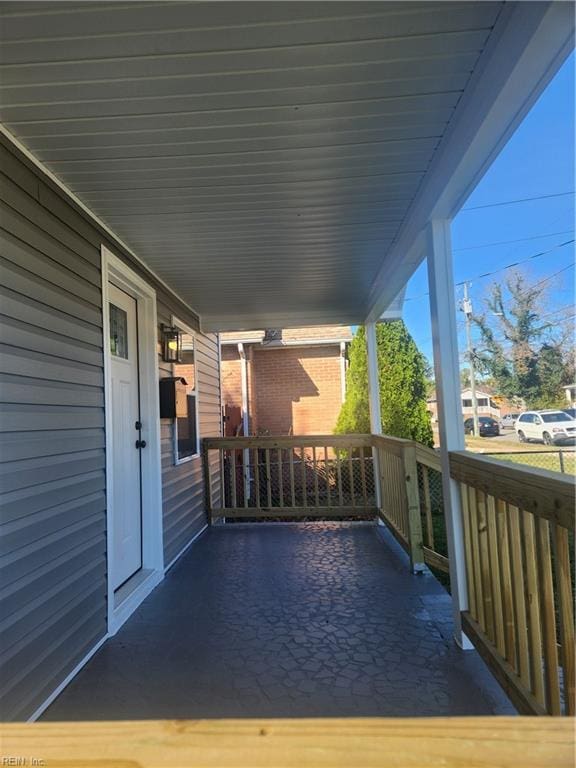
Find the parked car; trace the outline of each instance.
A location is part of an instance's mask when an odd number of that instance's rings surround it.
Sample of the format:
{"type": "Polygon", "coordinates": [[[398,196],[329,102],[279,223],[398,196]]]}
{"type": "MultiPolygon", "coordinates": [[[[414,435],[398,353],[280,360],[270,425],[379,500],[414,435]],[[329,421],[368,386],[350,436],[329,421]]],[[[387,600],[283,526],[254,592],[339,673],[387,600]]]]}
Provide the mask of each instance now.
{"type": "MultiPolygon", "coordinates": [[[[483,416],[478,417],[479,427],[479,434],[481,437],[490,436],[498,436],[500,433],[498,422],[494,418],[483,416]]],[[[474,435],[474,420],[472,417],[465,420],[464,425],[464,430],[466,435],[474,435]]]]}
{"type": "Polygon", "coordinates": [[[563,409],[565,413],[567,413],[571,418],[576,419],[576,408],[565,408],[567,409],[563,409]]]}
{"type": "Polygon", "coordinates": [[[544,410],[540,411],[530,411],[521,413],[515,425],[516,434],[521,443],[532,440],[541,441],[548,445],[558,444],[576,439],[576,420],[564,411],[560,410],[544,410]]]}
{"type": "Polygon", "coordinates": [[[503,416],[500,420],[500,424],[501,428],[505,429],[510,428],[510,429],[514,428],[515,422],[517,421],[519,414],[517,413],[511,413],[503,416]]]}

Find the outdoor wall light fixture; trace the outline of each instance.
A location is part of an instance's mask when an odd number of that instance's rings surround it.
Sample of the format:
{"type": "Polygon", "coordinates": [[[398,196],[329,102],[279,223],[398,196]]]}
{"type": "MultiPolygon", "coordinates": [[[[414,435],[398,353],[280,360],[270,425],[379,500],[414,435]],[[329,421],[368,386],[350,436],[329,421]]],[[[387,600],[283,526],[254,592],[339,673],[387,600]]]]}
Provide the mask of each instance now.
{"type": "Polygon", "coordinates": [[[176,327],[170,326],[162,325],[162,356],[164,361],[170,363],[176,363],[181,362],[182,342],[182,334],[176,327]]]}

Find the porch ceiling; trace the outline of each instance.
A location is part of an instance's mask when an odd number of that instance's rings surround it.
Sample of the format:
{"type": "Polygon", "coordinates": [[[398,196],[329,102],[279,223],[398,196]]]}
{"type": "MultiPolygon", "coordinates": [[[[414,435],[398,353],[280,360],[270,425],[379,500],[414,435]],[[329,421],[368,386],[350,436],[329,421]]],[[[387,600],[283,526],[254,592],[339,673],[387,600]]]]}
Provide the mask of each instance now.
{"type": "Polygon", "coordinates": [[[10,132],[57,176],[203,318],[205,327],[238,328],[363,322],[371,305],[371,290],[415,198],[498,17],[503,3],[286,2],[182,3],[41,3],[2,3],[1,119],[10,132]]]}

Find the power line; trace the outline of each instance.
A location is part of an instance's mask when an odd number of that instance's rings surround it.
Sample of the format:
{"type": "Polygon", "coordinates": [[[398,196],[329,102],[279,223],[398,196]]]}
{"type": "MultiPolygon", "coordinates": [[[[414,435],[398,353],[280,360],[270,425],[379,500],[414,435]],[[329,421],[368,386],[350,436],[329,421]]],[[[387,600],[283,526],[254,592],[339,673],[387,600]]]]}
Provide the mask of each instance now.
{"type": "Polygon", "coordinates": [[[521,198],[487,204],[462,208],[461,211],[471,211],[489,208],[499,207],[533,201],[567,196],[570,195],[574,195],[574,191],[567,191],[569,192],[556,193],[531,197],[521,198]]]}
{"type": "Polygon", "coordinates": [[[460,252],[464,251],[482,249],[495,246],[506,245],[535,240],[555,236],[571,234],[575,231],[572,229],[558,232],[553,232],[522,238],[517,238],[512,240],[502,241],[498,241],[484,244],[453,249],[454,252],[460,252]]]}
{"type": "MultiPolygon", "coordinates": [[[[461,281],[455,283],[455,286],[460,286],[469,281],[481,279],[492,276],[498,273],[520,265],[532,260],[548,254],[552,252],[575,242],[575,238],[556,245],[549,249],[532,255],[526,258],[489,272],[483,273],[472,277],[468,277],[461,281]]],[[[429,296],[429,292],[428,292],[415,296],[405,298],[405,302],[429,296]]]]}

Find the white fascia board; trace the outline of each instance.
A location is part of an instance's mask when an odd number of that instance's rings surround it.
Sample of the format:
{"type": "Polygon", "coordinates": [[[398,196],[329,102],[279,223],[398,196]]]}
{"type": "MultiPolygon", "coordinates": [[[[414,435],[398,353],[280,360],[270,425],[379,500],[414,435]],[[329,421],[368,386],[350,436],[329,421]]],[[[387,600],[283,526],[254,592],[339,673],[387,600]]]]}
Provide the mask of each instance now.
{"type": "Polygon", "coordinates": [[[483,53],[436,153],[419,192],[410,209],[395,244],[389,251],[373,285],[368,303],[369,310],[366,321],[373,322],[379,318],[422,261],[425,254],[425,226],[429,220],[453,218],[574,47],[574,8],[572,2],[513,2],[505,4],[483,53]]]}
{"type": "Polygon", "coordinates": [[[379,316],[379,321],[384,322],[402,319],[406,289],[406,285],[405,284],[400,292],[383,313],[379,316]]]}

